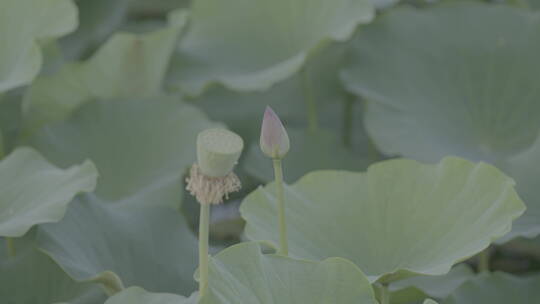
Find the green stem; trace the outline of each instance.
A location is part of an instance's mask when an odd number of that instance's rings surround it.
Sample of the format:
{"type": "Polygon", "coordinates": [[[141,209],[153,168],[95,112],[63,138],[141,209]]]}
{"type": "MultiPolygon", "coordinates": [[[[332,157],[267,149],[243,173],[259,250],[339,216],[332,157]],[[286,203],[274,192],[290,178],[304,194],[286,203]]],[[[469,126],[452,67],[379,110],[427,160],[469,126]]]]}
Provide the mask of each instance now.
{"type": "Polygon", "coordinates": [[[389,290],[388,285],[387,283],[383,283],[380,288],[380,304],[390,304],[390,294],[389,290]]]}
{"type": "Polygon", "coordinates": [[[275,179],[276,187],[276,193],[278,204],[279,231],[280,235],[280,249],[278,252],[279,254],[287,256],[288,254],[287,228],[286,226],[285,211],[284,195],[283,184],[283,179],[282,166],[281,159],[273,159],[273,163],[275,179]]]}
{"type": "Polygon", "coordinates": [[[368,141],[368,161],[371,163],[373,163],[377,161],[380,157],[379,153],[373,142],[371,138],[369,138],[368,141]]]}
{"type": "Polygon", "coordinates": [[[488,247],[481,252],[479,253],[478,258],[479,259],[478,266],[478,272],[482,273],[483,272],[489,272],[490,270],[490,265],[489,267],[490,261],[490,251],[488,247]]]}
{"type": "Polygon", "coordinates": [[[350,147],[351,145],[353,117],[354,96],[350,95],[352,96],[348,96],[345,100],[343,116],[343,142],[346,147],[350,147]]]}
{"type": "MultiPolygon", "coordinates": [[[[380,159],[381,155],[380,156],[379,152],[375,146],[372,139],[368,135],[368,145],[367,149],[368,161],[371,163],[375,162],[380,159]]],[[[367,101],[363,100],[363,113],[366,113],[367,109],[367,101]]]]}
{"type": "Polygon", "coordinates": [[[7,237],[4,239],[6,240],[6,244],[8,255],[8,256],[13,257],[17,256],[16,255],[16,251],[14,242],[13,238],[7,237]]]}
{"type": "Polygon", "coordinates": [[[4,143],[3,136],[1,132],[1,129],[0,132],[0,161],[4,156],[4,143]]]}
{"type": "Polygon", "coordinates": [[[303,68],[301,73],[302,79],[302,85],[303,89],[304,99],[306,103],[308,122],[308,130],[314,133],[318,128],[318,114],[316,102],[312,91],[311,80],[307,68],[303,68]]]}
{"type": "Polygon", "coordinates": [[[208,287],[208,275],[209,271],[208,268],[209,261],[208,263],[209,229],[210,207],[210,203],[200,203],[200,211],[199,234],[199,298],[206,294],[208,287]]]}

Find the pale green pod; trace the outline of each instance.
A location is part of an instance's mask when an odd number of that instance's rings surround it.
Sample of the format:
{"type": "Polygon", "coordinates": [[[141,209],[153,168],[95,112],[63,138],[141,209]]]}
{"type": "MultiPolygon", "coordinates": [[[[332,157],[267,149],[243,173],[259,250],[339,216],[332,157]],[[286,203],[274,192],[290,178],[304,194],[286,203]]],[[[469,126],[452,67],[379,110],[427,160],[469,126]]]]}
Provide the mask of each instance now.
{"type": "Polygon", "coordinates": [[[242,138],[235,133],[225,129],[213,128],[200,132],[197,138],[197,156],[199,168],[204,175],[212,177],[224,177],[230,173],[240,157],[244,144],[242,138]]]}

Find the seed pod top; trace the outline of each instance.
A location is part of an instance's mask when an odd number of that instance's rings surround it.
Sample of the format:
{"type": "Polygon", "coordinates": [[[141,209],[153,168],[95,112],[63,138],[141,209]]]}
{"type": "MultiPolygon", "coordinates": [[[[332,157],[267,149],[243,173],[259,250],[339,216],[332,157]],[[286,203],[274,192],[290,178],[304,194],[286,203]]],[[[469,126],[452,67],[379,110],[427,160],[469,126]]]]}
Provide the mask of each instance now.
{"type": "Polygon", "coordinates": [[[210,177],[224,177],[230,173],[240,157],[244,145],[242,138],[236,134],[226,129],[212,128],[214,129],[208,129],[200,133],[197,138],[197,155],[198,165],[202,173],[210,177]]]}
{"type": "Polygon", "coordinates": [[[280,119],[271,108],[267,106],[264,115],[261,130],[260,143],[260,147],[263,153],[269,157],[275,159],[281,159],[286,155],[290,147],[290,143],[288,135],[280,119]]]}

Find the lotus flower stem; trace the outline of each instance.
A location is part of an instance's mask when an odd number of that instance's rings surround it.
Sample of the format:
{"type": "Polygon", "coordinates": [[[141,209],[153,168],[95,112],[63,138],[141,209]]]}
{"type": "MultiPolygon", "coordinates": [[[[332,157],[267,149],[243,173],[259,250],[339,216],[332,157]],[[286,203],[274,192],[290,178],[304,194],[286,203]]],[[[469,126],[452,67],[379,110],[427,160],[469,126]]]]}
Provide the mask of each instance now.
{"type": "Polygon", "coordinates": [[[312,132],[317,131],[318,127],[318,113],[317,108],[316,101],[313,95],[311,80],[309,73],[305,67],[304,67],[301,72],[303,92],[307,110],[308,124],[308,130],[312,132]]]}
{"type": "Polygon", "coordinates": [[[199,298],[206,294],[208,288],[209,258],[208,250],[209,238],[209,226],[210,208],[210,204],[206,203],[201,203],[200,206],[199,236],[199,298]]]}
{"type": "Polygon", "coordinates": [[[387,282],[380,285],[380,304],[390,304],[390,294],[387,282]]]}
{"type": "Polygon", "coordinates": [[[488,247],[478,254],[478,272],[482,273],[483,272],[489,272],[490,270],[490,265],[489,267],[490,261],[490,252],[488,247]]]}
{"type": "MultiPolygon", "coordinates": [[[[380,159],[380,155],[371,137],[368,137],[367,153],[368,157],[368,161],[371,163],[378,161],[380,159]]],[[[364,114],[367,110],[367,103],[365,100],[361,100],[363,101],[363,108],[364,114]]]]}
{"type": "Polygon", "coordinates": [[[344,103],[343,122],[343,142],[346,147],[350,147],[351,145],[352,132],[353,118],[353,109],[355,100],[354,99],[355,97],[351,94],[345,99],[344,103]]]}
{"type": "Polygon", "coordinates": [[[273,159],[273,163],[275,179],[276,189],[276,194],[278,205],[279,230],[280,240],[280,247],[278,253],[287,256],[288,254],[288,248],[287,231],[285,213],[284,193],[283,186],[283,181],[282,164],[281,159],[273,159]]]}
{"type": "Polygon", "coordinates": [[[0,160],[5,157],[4,149],[4,145],[2,135],[0,132],[0,160]]]}
{"type": "Polygon", "coordinates": [[[13,238],[9,237],[6,237],[5,240],[6,240],[6,244],[7,252],[9,257],[15,257],[16,255],[16,251],[13,238]]]}
{"type": "MultiPolygon", "coordinates": [[[[13,257],[16,255],[16,251],[13,238],[9,237],[5,237],[7,252],[9,257],[13,257]]],[[[1,160],[4,156],[4,152],[2,142],[2,138],[0,133],[0,158],[1,160]]]]}

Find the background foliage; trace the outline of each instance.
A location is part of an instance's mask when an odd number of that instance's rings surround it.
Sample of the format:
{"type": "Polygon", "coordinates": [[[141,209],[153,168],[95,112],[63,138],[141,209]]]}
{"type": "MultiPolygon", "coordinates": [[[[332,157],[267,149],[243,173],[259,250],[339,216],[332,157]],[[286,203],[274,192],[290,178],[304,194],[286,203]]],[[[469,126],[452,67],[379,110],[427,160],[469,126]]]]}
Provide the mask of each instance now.
{"type": "Polygon", "coordinates": [[[195,159],[196,134],[209,127],[227,127],[241,135],[247,146],[236,170],[244,187],[225,204],[212,208],[210,294],[199,303],[375,303],[386,283],[390,283],[391,303],[434,303],[427,297],[446,304],[491,303],[536,303],[540,298],[540,183],[540,85],[538,81],[540,41],[540,1],[310,0],[192,0],[0,0],[0,238],[0,302],[9,304],[58,303],[86,304],[165,303],[197,303],[196,236],[198,205],[183,189],[185,174],[195,159]],[[290,228],[291,257],[272,254],[276,241],[273,184],[258,188],[274,179],[271,164],[258,148],[260,122],[266,104],[272,106],[284,122],[291,138],[291,151],[283,161],[290,228]],[[479,252],[484,262],[488,259],[490,271],[479,271],[479,252]],[[13,241],[15,256],[7,249],[13,241]]]}

